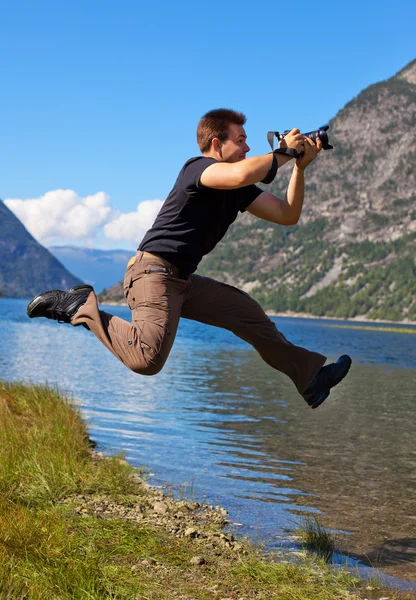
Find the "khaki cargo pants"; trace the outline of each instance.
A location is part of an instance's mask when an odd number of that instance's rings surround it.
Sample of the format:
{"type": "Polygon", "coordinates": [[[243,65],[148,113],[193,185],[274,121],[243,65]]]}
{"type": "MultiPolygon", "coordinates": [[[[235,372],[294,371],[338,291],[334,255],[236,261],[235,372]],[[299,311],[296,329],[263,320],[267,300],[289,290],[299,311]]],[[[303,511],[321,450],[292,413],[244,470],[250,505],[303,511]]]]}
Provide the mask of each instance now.
{"type": "Polygon", "coordinates": [[[104,345],[125,365],[134,372],[145,375],[153,375],[159,372],[166,362],[174,341],[180,317],[194,320],[229,330],[253,346],[267,364],[289,376],[300,393],[304,391],[327,359],[322,355],[292,344],[278,330],[257,302],[244,292],[234,287],[203,276],[193,275],[187,280],[181,279],[176,268],[159,256],[139,251],[128,265],[124,280],[124,293],[132,313],[132,323],[100,310],[94,292],[90,293],[86,303],[78,311],[70,323],[75,326],[85,324],[104,345]]]}

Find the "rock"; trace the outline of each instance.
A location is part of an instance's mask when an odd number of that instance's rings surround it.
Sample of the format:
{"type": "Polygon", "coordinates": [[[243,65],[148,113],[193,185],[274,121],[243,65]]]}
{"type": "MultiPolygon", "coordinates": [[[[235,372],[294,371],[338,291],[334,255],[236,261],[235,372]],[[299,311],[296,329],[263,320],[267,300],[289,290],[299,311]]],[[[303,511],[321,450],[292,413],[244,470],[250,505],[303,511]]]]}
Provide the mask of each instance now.
{"type": "Polygon", "coordinates": [[[141,562],[142,565],[149,566],[153,566],[157,564],[157,562],[155,559],[151,558],[146,558],[148,559],[143,559],[141,562]]]}
{"type": "Polygon", "coordinates": [[[217,532],[208,532],[207,537],[210,539],[220,540],[221,539],[225,539],[225,538],[224,534],[217,532]]]}
{"type": "Polygon", "coordinates": [[[155,512],[158,514],[166,514],[168,510],[168,507],[166,503],[162,502],[156,502],[153,507],[154,512],[155,512]]]}
{"type": "Polygon", "coordinates": [[[168,511],[168,505],[164,502],[155,502],[153,506],[153,510],[159,515],[165,515],[168,511]]]}
{"type": "Polygon", "coordinates": [[[198,566],[202,565],[206,563],[206,560],[202,557],[201,557],[196,556],[191,559],[190,564],[193,565],[198,566]]]}
{"type": "Polygon", "coordinates": [[[185,538],[186,537],[195,538],[198,536],[198,531],[194,528],[190,527],[192,528],[187,528],[184,533],[185,538]]]}
{"type": "Polygon", "coordinates": [[[214,507],[211,507],[218,513],[223,516],[227,516],[228,515],[228,511],[222,507],[218,505],[214,507]]]}

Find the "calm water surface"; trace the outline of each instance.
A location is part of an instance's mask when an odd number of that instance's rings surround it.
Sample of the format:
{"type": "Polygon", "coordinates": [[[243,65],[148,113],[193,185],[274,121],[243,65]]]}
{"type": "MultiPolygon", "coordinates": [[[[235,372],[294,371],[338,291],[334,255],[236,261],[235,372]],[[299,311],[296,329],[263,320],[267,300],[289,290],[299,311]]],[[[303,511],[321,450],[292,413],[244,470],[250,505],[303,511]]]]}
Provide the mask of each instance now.
{"type": "MultiPolygon", "coordinates": [[[[44,320],[29,320],[25,313],[27,301],[4,299],[0,300],[0,378],[56,384],[77,399],[90,425],[91,437],[108,453],[124,451],[129,462],[151,470],[155,486],[167,484],[174,493],[226,507],[238,531],[266,541],[270,547],[280,546],[305,515],[318,514],[324,525],[336,533],[340,545],[368,564],[376,564],[389,573],[416,582],[416,433],[416,328],[406,327],[414,332],[374,331],[364,324],[360,329],[338,327],[343,323],[304,319],[274,318],[277,326],[292,342],[323,353],[332,359],[348,352],[354,360],[350,374],[317,411],[309,410],[288,378],[270,369],[247,344],[225,331],[182,319],[172,353],[163,371],[155,377],[142,377],[127,371],[87,330],[44,320]]],[[[129,320],[130,310],[115,306],[110,311],[129,320]]]]}

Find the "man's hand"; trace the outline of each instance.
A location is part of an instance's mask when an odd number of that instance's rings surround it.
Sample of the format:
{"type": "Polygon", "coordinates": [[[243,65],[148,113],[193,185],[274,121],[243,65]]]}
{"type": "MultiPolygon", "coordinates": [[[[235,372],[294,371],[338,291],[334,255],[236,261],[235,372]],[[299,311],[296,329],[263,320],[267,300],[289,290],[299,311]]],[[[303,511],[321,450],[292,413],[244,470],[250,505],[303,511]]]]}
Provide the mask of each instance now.
{"type": "Polygon", "coordinates": [[[302,156],[296,160],[296,166],[303,170],[316,158],[317,154],[321,151],[322,147],[322,143],[319,137],[318,139],[317,137],[316,144],[309,138],[304,138],[304,148],[302,156]]]}
{"type": "Polygon", "coordinates": [[[305,138],[298,128],[293,129],[287,134],[284,137],[279,143],[279,148],[291,148],[296,150],[299,154],[304,152],[304,148],[305,138]]]}

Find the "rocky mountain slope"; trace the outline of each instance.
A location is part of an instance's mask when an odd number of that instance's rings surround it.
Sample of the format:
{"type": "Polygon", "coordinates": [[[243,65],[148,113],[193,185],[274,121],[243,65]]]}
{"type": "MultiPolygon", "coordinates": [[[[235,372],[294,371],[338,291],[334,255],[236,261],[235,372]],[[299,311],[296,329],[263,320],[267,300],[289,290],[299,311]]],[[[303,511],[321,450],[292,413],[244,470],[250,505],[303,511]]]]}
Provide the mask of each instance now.
{"type": "MultiPolygon", "coordinates": [[[[213,253],[204,259],[198,272],[242,287],[262,303],[266,309],[278,312],[302,313],[343,318],[362,317],[376,319],[416,321],[416,142],[416,59],[392,78],[370,86],[347,104],[330,123],[329,138],[334,147],[333,151],[322,151],[315,162],[307,168],[304,210],[299,223],[292,227],[280,227],[257,219],[246,213],[239,218],[213,253]]],[[[282,168],[273,183],[264,188],[280,196],[284,195],[291,172],[290,164],[282,168]]],[[[120,297],[117,288],[102,300],[112,301],[120,297]]]]}
{"type": "Polygon", "coordinates": [[[2,296],[30,298],[43,291],[56,288],[66,290],[73,286],[81,284],[81,280],[71,274],[63,266],[52,254],[37,242],[28,232],[23,225],[11,211],[6,206],[0,199],[0,292],[2,296]]]}

